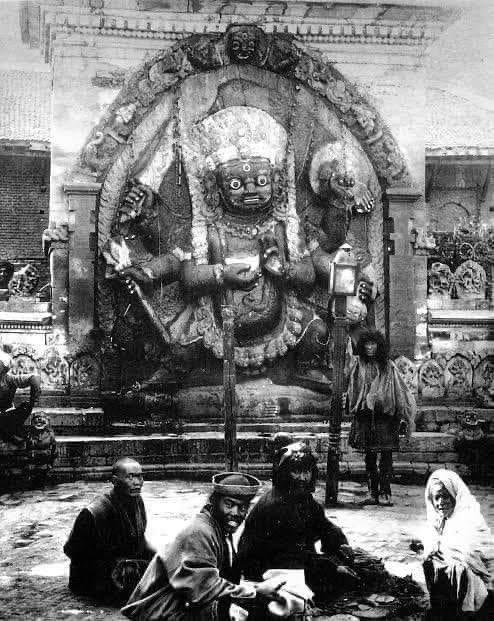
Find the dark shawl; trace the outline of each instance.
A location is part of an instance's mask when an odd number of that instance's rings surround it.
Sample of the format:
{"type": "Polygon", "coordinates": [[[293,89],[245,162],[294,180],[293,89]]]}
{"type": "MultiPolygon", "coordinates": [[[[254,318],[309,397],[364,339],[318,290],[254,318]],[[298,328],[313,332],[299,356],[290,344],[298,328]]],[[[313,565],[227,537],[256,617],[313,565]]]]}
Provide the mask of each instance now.
{"type": "Polygon", "coordinates": [[[243,534],[240,539],[238,557],[239,567],[247,579],[259,580],[268,568],[303,568],[308,554],[315,552],[315,542],[320,540],[322,552],[333,555],[342,544],[348,544],[347,540],[341,529],[326,518],[323,509],[310,493],[299,495],[283,494],[274,487],[263,495],[247,517],[243,534]]]}

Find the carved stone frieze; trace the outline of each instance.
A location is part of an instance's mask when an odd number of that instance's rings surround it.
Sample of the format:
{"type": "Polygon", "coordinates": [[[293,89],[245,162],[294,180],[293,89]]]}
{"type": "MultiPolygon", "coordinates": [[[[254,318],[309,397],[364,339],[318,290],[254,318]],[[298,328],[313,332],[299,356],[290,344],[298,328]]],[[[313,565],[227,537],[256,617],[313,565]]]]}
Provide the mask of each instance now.
{"type": "MultiPolygon", "coordinates": [[[[107,15],[104,0],[91,0],[91,4],[102,8],[97,9],[84,2],[84,10],[70,11],[67,2],[57,4],[64,4],[64,19],[57,19],[57,10],[53,9],[42,13],[45,28],[50,23],[52,37],[55,32],[66,34],[76,33],[93,36],[123,37],[132,39],[161,40],[176,40],[187,34],[221,31],[230,24],[238,24],[250,15],[265,24],[270,31],[291,32],[305,42],[321,45],[337,44],[384,46],[394,45],[403,48],[419,49],[430,43],[453,14],[451,10],[435,8],[433,19],[419,7],[412,8],[390,4],[388,13],[380,6],[362,6],[360,12],[352,2],[350,12],[344,4],[304,2],[284,3],[252,1],[246,13],[245,2],[205,2],[187,3],[187,9],[184,13],[184,3],[166,3],[167,10],[160,7],[156,12],[159,2],[147,0],[126,4],[128,9],[123,16],[112,11],[107,15]]],[[[51,37],[44,42],[46,46],[51,45],[51,37]]]]}

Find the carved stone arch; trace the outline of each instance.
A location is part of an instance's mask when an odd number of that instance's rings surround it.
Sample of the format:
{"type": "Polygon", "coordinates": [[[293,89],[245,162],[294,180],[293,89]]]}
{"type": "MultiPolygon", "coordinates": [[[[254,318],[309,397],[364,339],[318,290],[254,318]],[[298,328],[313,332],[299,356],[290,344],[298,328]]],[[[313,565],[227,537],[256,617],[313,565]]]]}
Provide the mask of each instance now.
{"type": "Polygon", "coordinates": [[[437,211],[432,217],[432,220],[437,223],[437,230],[448,231],[453,231],[455,224],[459,224],[462,220],[470,218],[473,214],[465,205],[458,201],[449,200],[438,206],[437,211]]]}
{"type": "MultiPolygon", "coordinates": [[[[290,133],[297,137],[296,162],[299,176],[304,171],[308,150],[317,148],[324,137],[324,132],[311,132],[312,122],[325,127],[326,137],[335,140],[343,135],[347,143],[362,151],[370,164],[377,188],[412,185],[410,176],[398,146],[379,114],[331,64],[325,62],[319,52],[307,48],[290,35],[266,34],[258,26],[233,26],[223,35],[202,35],[183,40],[143,64],[132,76],[91,134],[81,154],[79,165],[83,172],[91,174],[103,183],[100,199],[98,223],[98,240],[100,251],[111,235],[112,223],[129,178],[138,173],[149,152],[153,153],[159,143],[168,142],[163,156],[169,169],[176,152],[176,122],[180,98],[194,97],[197,109],[205,116],[220,108],[236,105],[253,105],[268,112],[289,130],[292,124],[297,130],[290,133]],[[231,45],[232,38],[240,29],[254,42],[253,53],[244,58],[236,55],[231,45]],[[288,116],[281,105],[285,93],[291,100],[288,116]],[[306,115],[296,114],[299,108],[305,111],[306,115]],[[249,82],[249,89],[240,85],[249,82]]],[[[382,207],[380,201],[370,222],[370,252],[373,263],[383,266],[382,231],[382,207]]],[[[100,277],[99,314],[100,325],[108,333],[113,317],[108,284],[100,277]]],[[[170,313],[179,312],[172,302],[167,305],[170,313]]],[[[382,289],[383,269],[377,276],[382,289]]],[[[301,200],[308,200],[306,195],[301,191],[301,200]]]]}
{"type": "Polygon", "coordinates": [[[411,185],[411,177],[398,145],[378,112],[333,65],[324,61],[321,53],[300,43],[291,34],[266,34],[256,26],[244,25],[244,30],[251,36],[263,40],[258,45],[266,50],[266,54],[257,54],[239,64],[226,50],[231,28],[223,35],[212,34],[196,35],[178,42],[171,48],[159,53],[136,70],[101,120],[91,133],[82,151],[79,164],[84,171],[97,176],[98,180],[103,179],[112,163],[128,142],[135,129],[153,109],[165,92],[173,92],[188,77],[222,70],[231,65],[247,69],[256,67],[287,78],[314,91],[333,109],[342,123],[347,126],[361,144],[370,159],[383,187],[398,185],[404,186],[411,185]]]}

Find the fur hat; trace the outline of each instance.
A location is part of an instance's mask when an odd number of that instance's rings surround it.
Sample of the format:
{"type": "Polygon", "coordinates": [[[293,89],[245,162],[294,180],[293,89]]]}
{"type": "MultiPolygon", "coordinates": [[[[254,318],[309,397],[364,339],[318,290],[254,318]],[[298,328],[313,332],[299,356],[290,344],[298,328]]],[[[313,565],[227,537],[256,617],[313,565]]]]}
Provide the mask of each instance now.
{"type": "Polygon", "coordinates": [[[286,490],[290,489],[292,482],[288,473],[306,470],[311,472],[311,482],[308,491],[314,491],[317,478],[317,461],[316,457],[307,444],[299,441],[291,443],[281,447],[276,451],[273,462],[273,471],[272,478],[273,486],[282,490],[286,490]]]}

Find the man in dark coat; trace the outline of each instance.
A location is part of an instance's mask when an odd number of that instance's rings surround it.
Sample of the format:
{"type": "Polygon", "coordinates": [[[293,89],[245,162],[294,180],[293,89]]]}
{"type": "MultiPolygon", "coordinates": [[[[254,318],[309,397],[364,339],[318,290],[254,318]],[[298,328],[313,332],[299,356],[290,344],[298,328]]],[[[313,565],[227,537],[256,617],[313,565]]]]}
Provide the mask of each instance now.
{"type": "Polygon", "coordinates": [[[252,499],[261,484],[255,477],[241,473],[221,473],[213,476],[213,491],[208,502],[197,516],[189,523],[168,548],[165,554],[157,553],[122,611],[127,617],[141,621],[154,621],[168,619],[175,621],[228,621],[232,618],[245,618],[245,603],[260,597],[276,600],[278,589],[284,584],[278,580],[255,583],[239,583],[239,574],[236,564],[236,553],[232,536],[246,517],[252,499]]]}
{"type": "MultiPolygon", "coordinates": [[[[317,473],[316,458],[304,442],[296,442],[280,448],[275,454],[273,466],[273,488],[264,494],[246,519],[244,531],[239,542],[239,565],[245,577],[254,580],[261,579],[267,569],[308,569],[313,566],[315,559],[322,562],[322,556],[316,555],[315,542],[320,541],[324,560],[325,574],[334,573],[325,577],[330,580],[336,580],[336,574],[348,576],[352,576],[352,571],[346,567],[352,561],[352,551],[342,530],[325,517],[323,508],[313,497],[317,473]]],[[[306,579],[310,587],[317,591],[318,585],[311,584],[306,572],[306,579]]]]}
{"type": "Polygon", "coordinates": [[[114,464],[112,472],[113,489],[108,493],[96,497],[90,505],[79,513],[64,548],[65,554],[71,559],[69,583],[70,589],[79,594],[91,595],[103,600],[119,603],[125,601],[137,583],[155,552],[145,538],[146,514],[141,492],[143,483],[142,468],[138,462],[130,458],[122,458],[114,464]]]}

